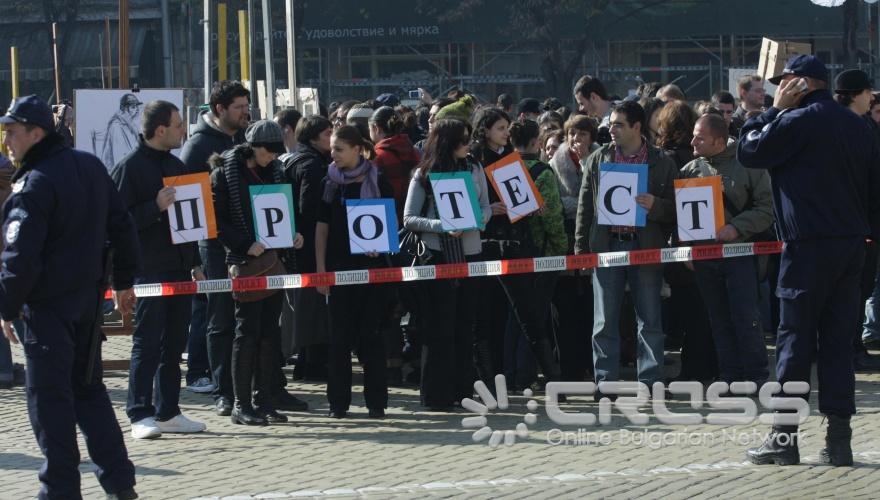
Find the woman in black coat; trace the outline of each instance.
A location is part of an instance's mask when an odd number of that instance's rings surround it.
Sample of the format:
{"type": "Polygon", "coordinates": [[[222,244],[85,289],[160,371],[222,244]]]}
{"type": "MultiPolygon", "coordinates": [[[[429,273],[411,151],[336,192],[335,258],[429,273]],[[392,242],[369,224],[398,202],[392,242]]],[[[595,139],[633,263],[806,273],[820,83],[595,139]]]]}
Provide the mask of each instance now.
{"type": "MultiPolygon", "coordinates": [[[[213,169],[211,176],[219,240],[226,249],[226,261],[230,268],[230,277],[236,278],[242,265],[268,251],[255,232],[249,188],[254,186],[285,183],[278,155],[284,152],[283,133],[278,125],[270,120],[262,120],[251,125],[246,132],[247,142],[212,158],[213,169]]],[[[265,425],[270,422],[284,422],[288,419],[273,408],[271,395],[279,362],[277,346],[280,342],[279,320],[283,295],[276,293],[256,301],[243,301],[241,296],[234,299],[236,324],[232,355],[232,372],[235,401],[231,417],[232,423],[250,425],[265,425]]],[[[288,249],[281,249],[279,255],[289,268],[295,260],[288,249]]],[[[294,248],[303,247],[303,236],[297,233],[294,239],[294,248]]]]}

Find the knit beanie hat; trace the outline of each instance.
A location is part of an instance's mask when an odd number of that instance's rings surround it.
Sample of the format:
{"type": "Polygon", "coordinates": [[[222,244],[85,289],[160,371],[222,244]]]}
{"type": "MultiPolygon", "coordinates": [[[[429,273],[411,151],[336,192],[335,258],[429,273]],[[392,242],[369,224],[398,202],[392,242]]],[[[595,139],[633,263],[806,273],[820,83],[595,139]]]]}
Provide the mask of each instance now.
{"type": "Polygon", "coordinates": [[[457,101],[444,107],[436,114],[435,119],[454,118],[462,120],[466,122],[470,122],[472,113],[475,106],[475,102],[473,97],[469,95],[466,95],[457,101]]]}

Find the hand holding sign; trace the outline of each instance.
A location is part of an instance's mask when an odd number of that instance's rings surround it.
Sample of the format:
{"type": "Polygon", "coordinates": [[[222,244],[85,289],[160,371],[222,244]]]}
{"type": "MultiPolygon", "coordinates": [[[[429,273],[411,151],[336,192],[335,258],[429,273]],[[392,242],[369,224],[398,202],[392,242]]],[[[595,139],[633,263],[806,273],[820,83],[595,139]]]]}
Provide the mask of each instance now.
{"type": "Polygon", "coordinates": [[[210,183],[210,178],[208,172],[188,175],[169,177],[162,179],[165,186],[157,195],[157,204],[162,211],[167,210],[172,240],[172,244],[180,244],[215,238],[217,233],[210,183]]]}
{"type": "Polygon", "coordinates": [[[731,242],[735,241],[740,237],[740,233],[733,225],[727,224],[722,227],[718,232],[717,240],[724,242],[731,242]]]}
{"type": "Polygon", "coordinates": [[[513,152],[485,168],[485,174],[502,201],[502,205],[496,209],[497,203],[492,205],[493,215],[507,214],[509,219],[513,223],[543,208],[544,202],[526,166],[518,152],[513,152]]]}
{"type": "Polygon", "coordinates": [[[172,204],[175,200],[176,191],[173,187],[167,186],[160,190],[157,195],[156,202],[159,209],[163,212],[167,210],[172,204]]]}

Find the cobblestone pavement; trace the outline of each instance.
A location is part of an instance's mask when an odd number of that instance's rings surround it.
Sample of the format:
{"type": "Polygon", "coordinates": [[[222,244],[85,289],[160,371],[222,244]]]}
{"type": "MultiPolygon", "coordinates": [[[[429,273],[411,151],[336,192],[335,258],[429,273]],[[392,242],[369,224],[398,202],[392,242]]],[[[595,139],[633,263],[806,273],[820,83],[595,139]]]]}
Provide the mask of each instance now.
{"type": "MultiPolygon", "coordinates": [[[[208,432],[195,435],[166,435],[151,441],[132,441],[124,411],[126,372],[113,372],[105,379],[125,435],[130,455],[137,467],[138,492],[146,499],[331,497],[336,498],[585,498],[798,497],[877,498],[880,461],[879,375],[858,375],[857,387],[858,415],[853,419],[856,466],[835,468],[818,464],[824,433],[816,410],[802,429],[802,465],[790,467],[756,466],[744,462],[744,449],[759,442],[767,428],[759,424],[743,426],[668,426],[652,418],[647,426],[635,426],[619,415],[609,425],[588,427],[580,434],[583,445],[553,445],[560,438],[555,428],[576,434],[578,427],[554,425],[543,411],[543,397],[539,395],[538,419],[527,437],[510,446],[489,447],[486,440],[475,444],[468,429],[462,429],[462,418],[472,416],[466,411],[439,413],[423,411],[419,406],[417,388],[392,388],[387,419],[367,420],[360,387],[356,386],[351,418],[339,421],[327,418],[323,384],[292,384],[288,388],[308,401],[311,411],[292,414],[291,423],[259,428],[235,426],[226,418],[212,414],[210,397],[183,391],[181,405],[186,416],[208,423],[208,432]],[[679,443],[653,445],[659,438],[674,439],[679,443]]],[[[28,424],[23,390],[0,391],[0,499],[32,498],[39,487],[36,474],[43,460],[28,424]]],[[[525,397],[512,397],[508,410],[489,413],[488,424],[495,429],[514,429],[528,411],[525,397]]],[[[81,442],[84,497],[103,498],[81,442]]],[[[131,339],[114,337],[104,347],[105,358],[127,358],[131,339]]],[[[593,399],[573,398],[562,407],[568,412],[598,412],[593,399]]],[[[686,411],[684,402],[669,402],[671,410],[686,411]]],[[[21,348],[14,348],[17,361],[21,362],[21,348]]]]}

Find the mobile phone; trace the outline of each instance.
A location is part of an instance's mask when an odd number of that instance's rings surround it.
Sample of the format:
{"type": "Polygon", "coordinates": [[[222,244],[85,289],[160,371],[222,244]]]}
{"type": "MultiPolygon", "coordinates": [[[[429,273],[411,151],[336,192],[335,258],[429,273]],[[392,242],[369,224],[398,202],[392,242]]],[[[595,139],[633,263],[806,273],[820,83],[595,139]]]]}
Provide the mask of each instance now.
{"type": "Polygon", "coordinates": [[[417,100],[421,99],[421,91],[419,90],[410,90],[408,93],[409,98],[417,100]]]}
{"type": "Polygon", "coordinates": [[[805,79],[801,78],[797,84],[796,87],[799,92],[804,92],[808,90],[808,85],[805,79]]]}

